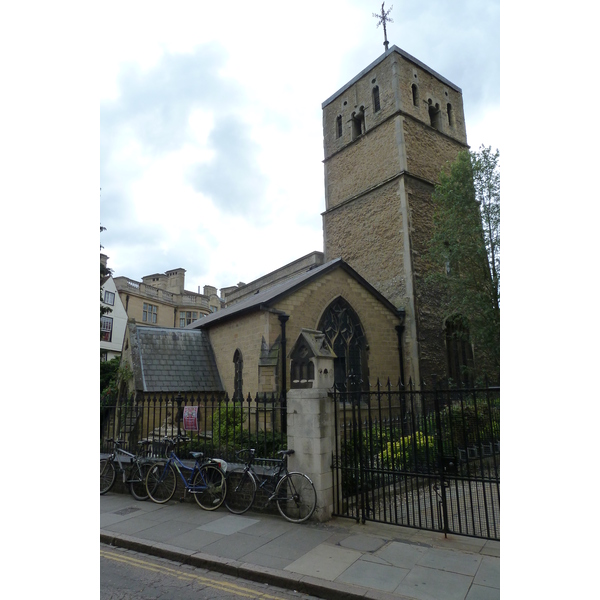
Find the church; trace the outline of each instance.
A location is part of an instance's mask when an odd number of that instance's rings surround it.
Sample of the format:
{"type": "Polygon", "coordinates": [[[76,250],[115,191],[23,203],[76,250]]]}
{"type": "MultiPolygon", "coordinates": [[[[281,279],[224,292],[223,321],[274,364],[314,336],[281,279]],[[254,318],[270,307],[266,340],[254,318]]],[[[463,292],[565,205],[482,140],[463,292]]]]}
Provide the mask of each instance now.
{"type": "Polygon", "coordinates": [[[427,246],[433,227],[432,193],[442,168],[455,160],[459,152],[468,149],[461,88],[400,48],[386,45],[385,52],[322,103],[323,121],[325,203],[323,217],[323,252],[317,251],[251,283],[224,289],[225,308],[188,324],[184,329],[148,327],[129,321],[122,354],[133,368],[128,393],[215,391],[233,398],[265,392],[283,394],[292,386],[311,384],[311,373],[296,372],[290,359],[290,350],[303,332],[318,333],[334,356],[335,386],[363,389],[379,380],[420,387],[454,375],[464,361],[478,361],[471,348],[457,348],[447,341],[448,328],[443,318],[438,294],[427,281],[427,246]],[[182,379],[167,375],[157,378],[155,370],[176,364],[182,379]],[[196,343],[202,354],[202,368],[184,356],[196,343]]]}

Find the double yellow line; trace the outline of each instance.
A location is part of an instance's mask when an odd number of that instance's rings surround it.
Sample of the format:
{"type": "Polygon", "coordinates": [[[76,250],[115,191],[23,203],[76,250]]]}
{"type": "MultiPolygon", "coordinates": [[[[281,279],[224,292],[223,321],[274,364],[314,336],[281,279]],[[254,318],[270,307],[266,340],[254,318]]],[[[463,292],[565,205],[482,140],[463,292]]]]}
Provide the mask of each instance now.
{"type": "Polygon", "coordinates": [[[140,568],[145,570],[175,577],[180,580],[188,581],[195,581],[209,587],[223,591],[227,591],[234,595],[246,598],[258,598],[268,600],[285,600],[280,597],[237,585],[189,573],[162,565],[114,552],[101,549],[100,556],[106,559],[126,564],[132,567],[140,568]]]}

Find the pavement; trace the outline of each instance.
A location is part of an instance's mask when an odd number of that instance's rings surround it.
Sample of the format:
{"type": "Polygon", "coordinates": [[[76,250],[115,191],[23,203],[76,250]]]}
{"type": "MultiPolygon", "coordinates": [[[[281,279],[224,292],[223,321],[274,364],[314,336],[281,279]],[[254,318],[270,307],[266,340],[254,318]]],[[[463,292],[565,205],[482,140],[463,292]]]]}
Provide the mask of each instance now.
{"type": "Polygon", "coordinates": [[[420,600],[496,600],[500,598],[500,542],[425,531],[392,525],[373,523],[360,524],[350,519],[335,518],[325,523],[291,524],[279,515],[251,512],[234,516],[223,506],[215,511],[204,511],[194,502],[171,501],[163,506],[149,500],[140,502],[128,494],[110,492],[100,498],[100,542],[251,580],[269,584],[327,599],[420,600]]]}

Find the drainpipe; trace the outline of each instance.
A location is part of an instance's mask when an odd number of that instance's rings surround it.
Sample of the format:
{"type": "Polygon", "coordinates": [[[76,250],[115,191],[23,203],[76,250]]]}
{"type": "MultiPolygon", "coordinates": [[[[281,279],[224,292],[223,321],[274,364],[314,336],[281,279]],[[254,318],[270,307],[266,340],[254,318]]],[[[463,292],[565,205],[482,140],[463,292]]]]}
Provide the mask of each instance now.
{"type": "Polygon", "coordinates": [[[281,345],[282,367],[281,387],[282,391],[281,400],[281,416],[282,432],[287,434],[287,360],[286,337],[286,323],[290,315],[280,314],[279,313],[278,318],[281,324],[281,345]]]}
{"type": "Polygon", "coordinates": [[[403,388],[405,384],[404,378],[403,349],[402,336],[405,329],[405,313],[404,309],[400,309],[399,313],[400,323],[399,325],[395,327],[397,333],[398,339],[398,343],[400,366],[400,383],[403,388]]]}

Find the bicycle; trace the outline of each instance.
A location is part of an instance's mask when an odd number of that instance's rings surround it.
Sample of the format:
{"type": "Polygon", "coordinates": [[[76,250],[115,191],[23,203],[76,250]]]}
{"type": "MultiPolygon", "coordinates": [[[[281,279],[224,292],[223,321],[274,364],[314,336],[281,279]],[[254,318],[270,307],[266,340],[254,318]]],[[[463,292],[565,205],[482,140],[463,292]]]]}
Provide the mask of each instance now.
{"type": "Polygon", "coordinates": [[[113,486],[116,480],[117,468],[115,462],[118,466],[118,470],[123,476],[123,481],[129,488],[129,490],[135,499],[142,501],[148,498],[145,484],[147,464],[146,457],[148,454],[148,445],[152,443],[147,440],[138,441],[138,446],[142,446],[142,451],[136,455],[123,449],[121,446],[125,440],[106,439],[106,443],[112,443],[114,448],[109,457],[100,460],[100,495],[106,494],[113,486]],[[130,467],[124,466],[123,458],[129,459],[130,467]]]}
{"type": "Polygon", "coordinates": [[[172,499],[177,487],[177,473],[181,479],[187,492],[193,494],[196,501],[201,508],[211,511],[216,509],[224,503],[226,488],[225,473],[227,469],[227,463],[221,459],[206,459],[202,462],[203,452],[190,452],[190,456],[195,460],[194,466],[190,467],[184,464],[174,451],[175,445],[181,441],[186,441],[190,439],[181,435],[174,438],[164,438],[167,444],[166,459],[155,461],[153,465],[148,469],[146,477],[146,491],[151,500],[159,504],[164,504],[172,499]],[[182,470],[189,473],[188,478],[183,474],[182,470]]]}
{"type": "Polygon", "coordinates": [[[257,459],[275,463],[273,474],[267,473],[259,474],[253,464],[255,457],[255,449],[245,449],[235,453],[237,457],[247,452],[249,456],[244,466],[232,469],[227,474],[228,487],[225,498],[225,505],[232,514],[243,514],[254,505],[258,488],[266,490],[268,497],[265,503],[265,507],[274,499],[281,515],[290,522],[299,523],[307,521],[313,514],[316,508],[317,496],[314,484],[308,476],[300,472],[289,472],[287,468],[287,457],[295,452],[292,450],[283,450],[278,452],[282,459],[257,459]]]}

